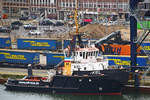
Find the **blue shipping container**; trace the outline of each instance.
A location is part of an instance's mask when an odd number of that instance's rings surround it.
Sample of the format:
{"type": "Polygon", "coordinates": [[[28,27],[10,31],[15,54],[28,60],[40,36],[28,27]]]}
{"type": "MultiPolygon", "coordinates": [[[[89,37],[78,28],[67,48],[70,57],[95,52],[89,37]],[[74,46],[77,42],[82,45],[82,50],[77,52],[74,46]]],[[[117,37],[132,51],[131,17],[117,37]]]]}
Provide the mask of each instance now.
{"type": "Polygon", "coordinates": [[[5,51],[7,50],[3,51],[5,50],[0,50],[0,62],[12,63],[27,64],[38,64],[39,62],[39,56],[40,54],[39,53],[35,53],[34,51],[34,53],[30,52],[22,52],[18,51],[20,52],[16,51],[5,51]]]}
{"type": "Polygon", "coordinates": [[[57,50],[57,40],[50,40],[46,39],[48,40],[44,39],[17,39],[17,48],[20,49],[28,49],[41,50],[41,49],[48,50],[57,50]]]}
{"type": "Polygon", "coordinates": [[[141,46],[143,47],[140,48],[141,52],[141,54],[150,54],[150,43],[142,43],[141,46]],[[143,49],[144,49],[144,50],[143,51],[143,49]]]}
{"type": "MultiPolygon", "coordinates": [[[[64,60],[64,54],[62,53],[48,53],[46,54],[47,60],[47,65],[50,66],[55,66],[63,60],[64,60]]],[[[63,65],[63,64],[64,63],[60,64],[63,65]]]]}
{"type": "MultiPolygon", "coordinates": [[[[118,65],[125,66],[129,67],[130,65],[131,59],[130,61],[130,56],[126,56],[114,55],[107,55],[109,56],[105,56],[107,57],[109,61],[109,65],[118,65]]],[[[138,56],[137,59],[137,66],[141,67],[144,66],[148,66],[149,65],[149,61],[148,56],[138,56]]]]}
{"type": "Polygon", "coordinates": [[[57,49],[62,49],[62,41],[61,40],[57,40],[57,49]]]}
{"type": "Polygon", "coordinates": [[[11,48],[11,39],[9,38],[4,38],[0,37],[0,48],[11,48]]]}

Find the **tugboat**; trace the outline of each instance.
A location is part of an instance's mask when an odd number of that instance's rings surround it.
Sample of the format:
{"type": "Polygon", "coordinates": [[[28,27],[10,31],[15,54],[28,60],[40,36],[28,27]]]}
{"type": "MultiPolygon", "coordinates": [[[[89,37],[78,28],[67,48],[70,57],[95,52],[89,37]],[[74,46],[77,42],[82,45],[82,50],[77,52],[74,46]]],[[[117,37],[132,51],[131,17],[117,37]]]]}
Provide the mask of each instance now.
{"type": "Polygon", "coordinates": [[[18,80],[8,79],[5,85],[8,90],[15,90],[32,91],[53,93],[64,94],[71,94],[92,95],[121,95],[121,92],[124,84],[127,83],[128,79],[128,72],[117,69],[117,70],[112,69],[108,69],[108,60],[103,57],[102,55],[98,55],[99,49],[98,49],[93,46],[87,46],[82,48],[78,46],[74,47],[73,49],[69,47],[64,50],[65,59],[64,60],[64,67],[57,67],[54,71],[54,69],[49,72],[49,76],[47,77],[41,77],[33,76],[32,73],[32,69],[28,70],[28,76],[22,79],[18,80]]]}

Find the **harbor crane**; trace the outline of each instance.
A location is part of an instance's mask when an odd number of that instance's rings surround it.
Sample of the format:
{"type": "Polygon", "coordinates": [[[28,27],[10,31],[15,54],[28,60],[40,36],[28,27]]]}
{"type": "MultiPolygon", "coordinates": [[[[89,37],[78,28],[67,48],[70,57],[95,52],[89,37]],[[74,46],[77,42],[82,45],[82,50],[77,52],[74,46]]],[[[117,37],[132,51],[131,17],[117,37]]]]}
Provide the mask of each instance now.
{"type": "MultiPolygon", "coordinates": [[[[150,32],[150,28],[145,28],[142,24],[138,17],[139,17],[139,14],[140,10],[138,8],[138,4],[146,1],[144,0],[130,0],[130,33],[131,49],[131,72],[133,72],[135,77],[134,76],[135,84],[134,84],[136,89],[137,88],[139,87],[139,79],[137,71],[138,68],[136,67],[137,63],[136,58],[137,60],[137,51],[136,53],[137,49],[137,45],[139,45],[143,42],[150,32]],[[137,36],[137,22],[139,22],[141,26],[144,31],[144,32],[138,39],[137,36]]],[[[148,72],[147,70],[146,72],[148,72]]],[[[148,69],[149,71],[149,68],[148,69]]]]}

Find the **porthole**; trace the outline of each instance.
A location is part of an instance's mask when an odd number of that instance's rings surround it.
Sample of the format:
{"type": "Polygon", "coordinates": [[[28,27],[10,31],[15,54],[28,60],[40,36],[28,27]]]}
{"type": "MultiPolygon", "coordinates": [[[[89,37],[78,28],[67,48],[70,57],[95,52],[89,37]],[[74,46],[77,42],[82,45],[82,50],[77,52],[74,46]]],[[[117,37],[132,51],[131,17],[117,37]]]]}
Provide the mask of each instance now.
{"type": "Polygon", "coordinates": [[[93,80],[89,79],[89,83],[90,82],[93,80]]]}
{"type": "Polygon", "coordinates": [[[79,82],[82,82],[82,79],[79,79],[79,82]]]}
{"type": "Polygon", "coordinates": [[[104,89],[101,87],[99,87],[99,91],[102,91],[104,89]]]}

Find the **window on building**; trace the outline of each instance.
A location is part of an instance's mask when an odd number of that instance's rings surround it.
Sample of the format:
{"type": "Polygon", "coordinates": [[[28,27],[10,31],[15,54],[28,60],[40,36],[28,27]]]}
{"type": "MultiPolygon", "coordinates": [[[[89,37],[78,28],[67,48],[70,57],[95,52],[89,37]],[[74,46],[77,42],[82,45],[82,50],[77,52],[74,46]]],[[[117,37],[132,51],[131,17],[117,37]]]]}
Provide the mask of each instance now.
{"type": "Polygon", "coordinates": [[[63,2],[63,7],[65,7],[65,2],[63,2]]]}
{"type": "Polygon", "coordinates": [[[61,2],[60,4],[61,6],[59,7],[63,7],[63,4],[65,3],[61,2]]]}
{"type": "Polygon", "coordinates": [[[145,9],[150,9],[150,3],[146,3],[145,5],[145,9]]]}
{"type": "Polygon", "coordinates": [[[104,4],[105,5],[103,1],[102,3],[102,8],[104,8],[104,4]]]}
{"type": "Polygon", "coordinates": [[[4,14],[5,13],[9,13],[9,7],[3,7],[4,14]]]}
{"type": "Polygon", "coordinates": [[[82,5],[81,2],[80,4],[79,2],[79,9],[82,5]]]}
{"type": "Polygon", "coordinates": [[[55,13],[55,9],[52,9],[52,13],[55,13]]]}
{"type": "Polygon", "coordinates": [[[93,8],[93,3],[89,3],[89,8],[93,8]]]}
{"type": "Polygon", "coordinates": [[[96,3],[94,3],[94,7],[92,8],[96,8],[97,7],[96,3]]]}
{"type": "Polygon", "coordinates": [[[75,2],[73,2],[73,7],[75,7],[75,2]]]}
{"type": "Polygon", "coordinates": [[[70,4],[70,7],[72,7],[72,1],[70,4]]]}
{"type": "Polygon", "coordinates": [[[86,3],[83,3],[83,7],[86,8],[86,3]]]}
{"type": "Polygon", "coordinates": [[[123,7],[122,3],[118,3],[118,8],[120,9],[124,8],[123,7]]]}
{"type": "Polygon", "coordinates": [[[68,7],[68,2],[66,2],[66,7],[68,7]]]}
{"type": "Polygon", "coordinates": [[[89,6],[87,2],[85,7],[88,8],[89,6]]]}

